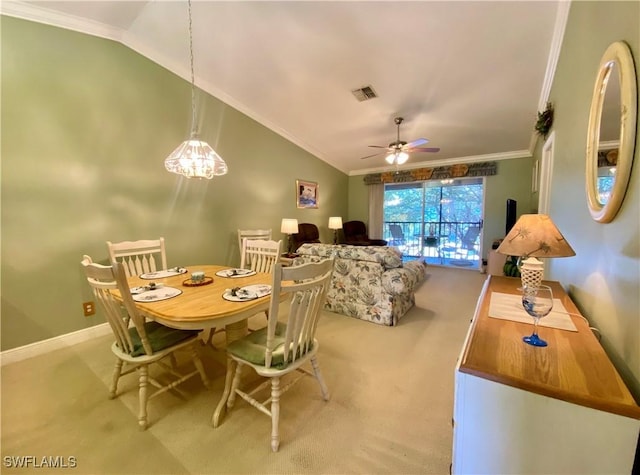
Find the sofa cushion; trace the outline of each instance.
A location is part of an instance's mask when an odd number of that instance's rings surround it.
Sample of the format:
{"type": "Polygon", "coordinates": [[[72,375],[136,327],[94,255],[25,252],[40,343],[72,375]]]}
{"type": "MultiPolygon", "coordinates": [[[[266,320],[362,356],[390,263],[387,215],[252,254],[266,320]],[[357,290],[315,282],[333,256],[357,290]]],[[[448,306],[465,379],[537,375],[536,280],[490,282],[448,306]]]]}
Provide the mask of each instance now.
{"type": "Polygon", "coordinates": [[[402,267],[402,255],[398,249],[391,247],[368,246],[332,245],[320,244],[303,244],[297,251],[298,254],[316,256],[324,258],[334,256],[341,258],[346,259],[374,262],[381,264],[384,269],[389,269],[402,267]]]}

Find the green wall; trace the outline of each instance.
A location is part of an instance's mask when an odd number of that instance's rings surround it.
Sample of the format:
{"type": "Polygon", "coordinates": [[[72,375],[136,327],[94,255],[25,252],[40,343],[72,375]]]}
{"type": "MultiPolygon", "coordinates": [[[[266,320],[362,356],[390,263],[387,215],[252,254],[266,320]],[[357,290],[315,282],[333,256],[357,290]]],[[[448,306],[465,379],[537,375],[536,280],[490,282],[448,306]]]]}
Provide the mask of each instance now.
{"type": "Polygon", "coordinates": [[[182,178],[164,171],[163,159],[189,135],[191,84],[118,43],[32,22],[1,16],[2,145],[1,234],[1,349],[6,350],[105,322],[102,316],[83,317],[81,303],[92,298],[79,264],[84,253],[101,262],[107,259],[106,241],[166,237],[169,266],[204,263],[239,264],[236,233],[238,228],[272,228],[276,239],[287,239],[280,232],[280,219],[287,216],[318,225],[324,243],[333,240],[327,225],[329,216],[347,216],[347,176],[218,100],[203,93],[197,96],[202,138],[211,144],[229,164],[229,174],[209,181],[182,178]],[[319,188],[319,209],[296,209],[295,179],[317,181],[319,188]]]}
{"type": "MultiPolygon", "coordinates": [[[[555,108],[555,121],[552,129],[555,133],[553,180],[551,186],[550,215],[576,252],[576,257],[549,260],[550,277],[563,283],[582,312],[602,334],[602,343],[639,402],[640,399],[640,129],[636,129],[636,145],[632,173],[625,200],[619,213],[611,223],[601,224],[592,220],[587,207],[585,186],[587,129],[590,105],[598,67],[601,57],[610,43],[623,39],[629,44],[638,72],[640,61],[640,2],[574,2],[571,6],[560,57],[550,96],[555,108]]],[[[535,157],[541,157],[540,145],[535,157]]]]}
{"type": "MultiPolygon", "coordinates": [[[[498,170],[496,175],[486,177],[483,240],[483,257],[487,257],[493,241],[504,237],[505,227],[506,199],[510,198],[517,200],[517,215],[534,212],[531,208],[537,204],[532,204],[531,193],[532,158],[521,159],[502,160],[497,162],[498,170]]],[[[349,218],[368,222],[368,190],[363,180],[363,176],[354,175],[349,177],[349,218]]]]}

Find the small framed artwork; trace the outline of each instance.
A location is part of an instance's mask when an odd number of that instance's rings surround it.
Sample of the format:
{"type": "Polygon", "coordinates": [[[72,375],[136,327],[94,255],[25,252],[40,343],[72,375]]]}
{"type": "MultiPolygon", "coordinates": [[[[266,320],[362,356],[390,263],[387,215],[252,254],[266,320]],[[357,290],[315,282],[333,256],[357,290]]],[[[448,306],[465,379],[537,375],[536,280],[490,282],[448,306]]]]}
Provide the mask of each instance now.
{"type": "Polygon", "coordinates": [[[315,182],[300,180],[296,180],[296,196],[297,208],[318,208],[318,184],[315,182]]]}

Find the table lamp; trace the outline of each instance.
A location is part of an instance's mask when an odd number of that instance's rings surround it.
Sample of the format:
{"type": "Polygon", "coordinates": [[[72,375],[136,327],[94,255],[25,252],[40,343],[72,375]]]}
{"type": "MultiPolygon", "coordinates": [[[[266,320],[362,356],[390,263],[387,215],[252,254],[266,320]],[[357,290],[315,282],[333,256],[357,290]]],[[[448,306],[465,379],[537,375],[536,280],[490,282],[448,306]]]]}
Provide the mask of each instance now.
{"type": "Polygon", "coordinates": [[[330,217],[328,226],[329,228],[334,230],[334,245],[338,245],[338,230],[343,228],[342,227],[342,218],[340,217],[330,217]]]}
{"type": "Polygon", "coordinates": [[[296,234],[299,232],[297,219],[283,218],[281,224],[281,232],[288,235],[288,246],[287,255],[289,256],[293,253],[292,246],[292,234],[296,234]]]}
{"type": "Polygon", "coordinates": [[[523,214],[518,220],[504,239],[496,251],[502,254],[518,257],[522,286],[536,287],[540,285],[544,274],[544,264],[537,257],[567,257],[574,256],[575,252],[565,239],[548,215],[540,214],[523,214]]]}

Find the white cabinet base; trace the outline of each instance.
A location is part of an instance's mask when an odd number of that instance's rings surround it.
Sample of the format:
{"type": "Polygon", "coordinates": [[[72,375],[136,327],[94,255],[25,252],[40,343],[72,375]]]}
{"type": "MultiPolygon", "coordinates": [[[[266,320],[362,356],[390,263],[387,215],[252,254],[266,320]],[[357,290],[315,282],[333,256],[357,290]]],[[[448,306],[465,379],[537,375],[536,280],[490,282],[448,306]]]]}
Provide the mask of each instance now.
{"type": "Polygon", "coordinates": [[[529,392],[457,371],[456,378],[454,421],[453,474],[631,474],[640,427],[639,420],[593,409],[529,392]]]}

